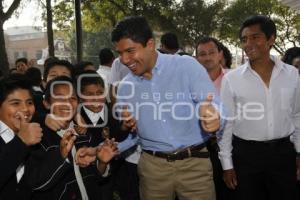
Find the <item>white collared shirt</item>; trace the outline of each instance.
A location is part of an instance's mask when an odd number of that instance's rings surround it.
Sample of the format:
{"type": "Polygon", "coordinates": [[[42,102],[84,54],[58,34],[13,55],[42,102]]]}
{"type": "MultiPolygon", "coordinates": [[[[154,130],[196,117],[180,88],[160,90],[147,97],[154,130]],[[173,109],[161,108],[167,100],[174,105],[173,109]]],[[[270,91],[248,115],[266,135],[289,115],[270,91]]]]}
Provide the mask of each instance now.
{"type": "MultiPolygon", "coordinates": [[[[12,129],[9,128],[6,124],[1,121],[0,122],[0,135],[2,139],[3,139],[6,144],[10,142],[15,136],[15,135],[12,129]]],[[[17,180],[18,183],[21,179],[24,173],[24,171],[25,169],[23,164],[20,164],[16,170],[16,174],[17,180]]]]}
{"type": "Polygon", "coordinates": [[[297,152],[300,152],[300,82],[298,73],[295,67],[286,64],[275,57],[270,57],[275,63],[268,88],[258,74],[253,70],[248,62],[240,67],[225,74],[222,81],[221,94],[221,99],[227,111],[228,119],[224,129],[224,133],[219,143],[220,148],[219,157],[224,170],[233,169],[231,154],[232,148],[232,135],[247,140],[266,141],[286,137],[292,134],[293,141],[297,152]]]}
{"type": "Polygon", "coordinates": [[[102,110],[100,112],[96,113],[95,113],[84,106],[83,107],[83,108],[89,118],[93,124],[95,126],[96,126],[98,121],[99,121],[100,117],[104,122],[104,111],[103,107],[102,110]]]}
{"type": "Polygon", "coordinates": [[[99,70],[98,68],[97,72],[103,79],[106,85],[106,86],[110,84],[111,83],[110,79],[111,81],[111,67],[103,65],[99,65],[99,70]]]}

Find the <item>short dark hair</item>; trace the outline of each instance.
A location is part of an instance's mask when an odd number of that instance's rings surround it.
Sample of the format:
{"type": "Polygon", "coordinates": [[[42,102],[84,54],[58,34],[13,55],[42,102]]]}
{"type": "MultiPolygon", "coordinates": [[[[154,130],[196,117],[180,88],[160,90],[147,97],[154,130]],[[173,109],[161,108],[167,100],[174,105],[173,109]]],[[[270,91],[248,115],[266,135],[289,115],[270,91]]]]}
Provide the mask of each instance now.
{"type": "Polygon", "coordinates": [[[222,50],[221,46],[223,45],[215,38],[206,36],[202,38],[198,41],[196,48],[196,56],[198,53],[198,46],[201,44],[206,44],[210,42],[213,42],[216,46],[219,52],[222,50]]]}
{"type": "Polygon", "coordinates": [[[113,53],[111,49],[107,48],[102,48],[99,52],[99,60],[101,65],[103,65],[111,63],[114,59],[115,58],[113,53]]]}
{"type": "Polygon", "coordinates": [[[151,29],[147,21],[144,17],[136,16],[130,16],[132,17],[127,17],[118,23],[114,28],[112,32],[112,42],[117,42],[121,40],[122,39],[126,38],[130,39],[135,42],[138,43],[142,44],[143,46],[147,46],[146,45],[149,40],[149,39],[153,38],[153,34],[151,29]]]}
{"type": "Polygon", "coordinates": [[[18,58],[15,62],[16,65],[18,62],[22,62],[26,64],[27,66],[28,62],[28,59],[24,57],[20,58],[18,58]]]}
{"type": "Polygon", "coordinates": [[[78,63],[74,65],[74,69],[82,71],[84,71],[85,67],[90,66],[88,65],[93,65],[94,66],[93,62],[87,61],[82,61],[78,62],[78,63]]]}
{"type": "Polygon", "coordinates": [[[293,47],[291,48],[290,48],[287,50],[282,58],[282,61],[288,64],[292,65],[293,60],[298,57],[300,57],[300,47],[293,47]]]}
{"type": "Polygon", "coordinates": [[[259,25],[261,30],[266,36],[267,39],[271,39],[270,38],[273,34],[276,39],[277,34],[276,31],[276,26],[273,20],[272,21],[269,17],[262,15],[253,15],[255,16],[251,16],[248,18],[243,22],[241,27],[239,31],[239,37],[241,40],[241,35],[244,28],[255,25],[259,25]]]}
{"type": "Polygon", "coordinates": [[[16,90],[21,89],[28,90],[31,96],[33,96],[33,92],[31,84],[28,78],[23,74],[15,73],[16,74],[12,74],[0,80],[0,106],[5,101],[8,96],[16,90]]]}
{"type": "Polygon", "coordinates": [[[44,63],[44,67],[45,69],[47,65],[52,62],[60,60],[56,57],[47,57],[49,58],[45,59],[44,63]]]}
{"type": "Polygon", "coordinates": [[[39,69],[35,67],[30,67],[25,73],[25,74],[29,79],[33,87],[34,86],[40,86],[40,85],[42,81],[41,73],[40,69],[39,69]]]}
{"type": "Polygon", "coordinates": [[[167,33],[166,33],[161,36],[161,44],[162,44],[167,48],[173,50],[179,49],[179,44],[177,36],[173,33],[169,33],[171,32],[167,33]]]}
{"type": "Polygon", "coordinates": [[[70,72],[72,78],[73,76],[73,66],[69,61],[65,60],[62,60],[54,59],[50,61],[43,67],[45,67],[43,75],[43,79],[46,81],[48,75],[51,68],[53,68],[55,66],[60,65],[66,67],[70,72]]]}
{"type": "Polygon", "coordinates": [[[79,62],[78,63],[74,65],[74,74],[75,78],[84,71],[85,71],[85,68],[90,65],[94,66],[96,71],[96,68],[92,62],[88,61],[81,61],[79,62]]]}
{"type": "Polygon", "coordinates": [[[104,89],[105,89],[105,85],[104,81],[100,75],[96,72],[91,70],[89,70],[82,72],[79,76],[79,77],[82,76],[82,78],[80,80],[80,87],[79,85],[81,92],[82,92],[85,86],[92,85],[92,84],[99,85],[104,89]]]}
{"type": "Polygon", "coordinates": [[[51,93],[51,89],[55,84],[55,86],[57,85],[61,85],[64,83],[60,84],[57,82],[63,82],[70,83],[70,85],[72,85],[75,92],[76,94],[76,83],[70,78],[66,76],[59,76],[57,77],[56,77],[48,82],[45,89],[44,94],[44,99],[48,102],[50,102],[50,99],[52,95],[51,93]]]}

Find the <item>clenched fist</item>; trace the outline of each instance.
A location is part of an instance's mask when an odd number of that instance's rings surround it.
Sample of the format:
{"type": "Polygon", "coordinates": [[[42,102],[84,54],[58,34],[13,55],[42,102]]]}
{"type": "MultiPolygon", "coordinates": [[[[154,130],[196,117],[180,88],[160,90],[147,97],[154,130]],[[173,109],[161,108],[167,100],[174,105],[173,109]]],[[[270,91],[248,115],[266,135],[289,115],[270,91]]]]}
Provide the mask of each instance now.
{"type": "Polygon", "coordinates": [[[212,133],[213,132],[217,131],[220,127],[220,116],[217,110],[213,107],[212,103],[213,97],[212,95],[208,95],[205,100],[201,105],[200,107],[200,111],[201,125],[204,130],[204,131],[212,133]]]}
{"type": "Polygon", "coordinates": [[[60,142],[60,149],[61,155],[64,159],[67,158],[68,155],[70,151],[71,151],[74,144],[74,142],[76,139],[76,133],[74,129],[68,129],[64,134],[60,142]]]}

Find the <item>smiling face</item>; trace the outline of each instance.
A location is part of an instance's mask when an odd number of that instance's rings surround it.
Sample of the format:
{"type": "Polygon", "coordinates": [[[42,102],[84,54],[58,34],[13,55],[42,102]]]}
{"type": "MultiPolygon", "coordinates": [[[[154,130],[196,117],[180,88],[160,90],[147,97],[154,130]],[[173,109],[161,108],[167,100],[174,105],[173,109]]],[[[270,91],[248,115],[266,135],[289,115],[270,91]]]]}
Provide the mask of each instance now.
{"type": "Polygon", "coordinates": [[[55,84],[53,88],[53,94],[51,95],[50,102],[46,102],[46,106],[49,110],[50,108],[51,114],[52,114],[61,120],[65,120],[68,121],[72,119],[76,113],[78,104],[78,100],[73,87],[69,84],[55,84]]]}
{"type": "Polygon", "coordinates": [[[10,93],[0,106],[0,120],[3,122],[16,133],[19,132],[20,126],[20,118],[19,113],[22,113],[24,117],[27,122],[30,122],[35,111],[35,108],[33,103],[33,99],[29,91],[25,89],[17,89],[10,93]]]}
{"type": "Polygon", "coordinates": [[[149,73],[151,73],[151,71],[155,64],[156,60],[156,58],[155,43],[153,39],[149,39],[145,46],[144,46],[140,43],[135,42],[132,40],[128,38],[123,38],[116,43],[116,49],[119,54],[120,60],[123,64],[127,66],[134,75],[140,76],[144,76],[149,73]]]}
{"type": "Polygon", "coordinates": [[[86,97],[81,98],[81,100],[86,108],[95,113],[97,113],[101,111],[105,102],[105,97],[103,96],[104,90],[104,88],[99,84],[91,84],[84,86],[82,89],[82,94],[86,97]]]}
{"type": "Polygon", "coordinates": [[[246,27],[242,30],[241,37],[241,46],[247,55],[250,61],[255,61],[263,59],[269,58],[270,50],[273,45],[275,41],[275,38],[273,34],[268,40],[264,32],[261,31],[260,25],[256,24],[251,26],[246,27]]]}

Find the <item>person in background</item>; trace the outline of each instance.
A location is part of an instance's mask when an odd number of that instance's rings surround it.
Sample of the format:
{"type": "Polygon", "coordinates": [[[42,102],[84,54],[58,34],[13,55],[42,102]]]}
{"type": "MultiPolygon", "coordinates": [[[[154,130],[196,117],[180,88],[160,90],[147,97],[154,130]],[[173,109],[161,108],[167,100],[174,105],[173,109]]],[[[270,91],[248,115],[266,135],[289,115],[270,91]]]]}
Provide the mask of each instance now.
{"type": "Polygon", "coordinates": [[[27,58],[19,58],[15,61],[15,65],[18,73],[24,74],[27,70],[29,68],[28,63],[28,62],[27,58]]]}
{"type": "Polygon", "coordinates": [[[231,69],[232,61],[232,55],[229,49],[222,43],[220,43],[220,47],[222,51],[221,64],[224,69],[231,69]]]}
{"type": "MultiPolygon", "coordinates": [[[[211,80],[212,80],[217,91],[220,95],[221,83],[223,77],[226,72],[221,63],[223,56],[223,52],[222,47],[224,47],[216,38],[210,37],[205,37],[200,39],[197,46],[196,51],[196,58],[200,64],[202,64],[207,71],[211,80]]],[[[213,171],[214,181],[216,192],[216,200],[233,200],[234,196],[233,192],[227,188],[223,180],[223,171],[218,155],[219,148],[217,144],[217,138],[212,136],[207,142],[207,147],[210,153],[210,157],[213,167],[213,171]]]]}
{"type": "Polygon", "coordinates": [[[99,59],[100,63],[99,68],[97,71],[98,74],[103,78],[106,85],[107,86],[109,86],[110,83],[111,71],[112,64],[115,58],[115,57],[111,49],[107,48],[104,48],[99,51],[99,59]]]}
{"type": "Polygon", "coordinates": [[[298,69],[298,70],[300,74],[300,47],[293,47],[289,49],[285,52],[285,53],[282,59],[282,61],[286,63],[294,66],[298,69]]]}
{"type": "Polygon", "coordinates": [[[41,88],[42,81],[42,77],[40,69],[39,69],[35,67],[30,67],[25,73],[26,77],[27,76],[31,83],[33,91],[33,98],[35,107],[37,111],[43,110],[43,103],[42,105],[43,97],[43,91],[41,88]]]}
{"type": "Polygon", "coordinates": [[[94,71],[98,71],[97,70],[93,63],[89,61],[82,61],[74,65],[74,76],[76,76],[83,72],[84,71],[90,70],[94,71]]]}
{"type": "Polygon", "coordinates": [[[196,58],[200,64],[202,64],[207,71],[210,77],[210,78],[213,82],[216,89],[217,89],[218,95],[220,94],[221,82],[225,72],[221,64],[222,58],[222,51],[220,42],[216,39],[211,37],[203,37],[198,43],[196,50],[196,58]]]}
{"type": "Polygon", "coordinates": [[[160,46],[160,50],[162,53],[171,54],[175,54],[179,52],[179,44],[177,36],[173,33],[166,33],[162,35],[160,40],[161,44],[160,46]]]}

